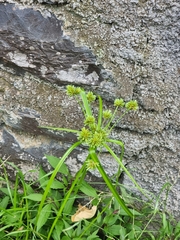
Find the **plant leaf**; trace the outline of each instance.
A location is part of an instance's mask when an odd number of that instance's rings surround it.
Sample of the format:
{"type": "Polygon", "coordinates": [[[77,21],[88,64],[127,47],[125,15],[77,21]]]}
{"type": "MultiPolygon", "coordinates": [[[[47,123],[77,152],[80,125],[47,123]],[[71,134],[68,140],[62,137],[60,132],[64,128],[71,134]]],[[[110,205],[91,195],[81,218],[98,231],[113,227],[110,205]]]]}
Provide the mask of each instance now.
{"type": "Polygon", "coordinates": [[[1,208],[6,209],[7,206],[10,198],[8,197],[10,196],[5,196],[0,203],[0,208],[3,209],[1,208]]]}
{"type": "MultiPolygon", "coordinates": [[[[59,181],[55,179],[52,184],[51,187],[51,189],[63,189],[64,188],[64,184],[59,181]]],[[[42,187],[46,187],[49,180],[48,180],[44,182],[41,186],[42,187]]]]}
{"type": "Polygon", "coordinates": [[[44,206],[41,211],[37,224],[37,230],[38,232],[41,228],[47,221],[51,213],[51,204],[48,204],[44,206]]]}
{"type": "Polygon", "coordinates": [[[86,182],[84,181],[82,181],[82,182],[79,189],[81,191],[88,196],[93,197],[97,198],[96,197],[98,196],[95,189],[86,182]]]}
{"type": "MultiPolygon", "coordinates": [[[[45,155],[47,159],[51,166],[55,169],[57,165],[61,159],[57,157],[53,156],[45,155]]],[[[69,171],[66,165],[65,164],[64,162],[58,171],[59,172],[63,174],[68,175],[69,171]]]]}
{"type": "Polygon", "coordinates": [[[88,102],[86,95],[87,94],[83,91],[80,92],[80,93],[83,103],[84,108],[86,112],[87,117],[88,116],[92,116],[92,113],[90,105],[88,102]]]}
{"type": "Polygon", "coordinates": [[[42,199],[43,194],[42,196],[42,194],[34,193],[33,193],[29,195],[22,198],[24,198],[29,199],[33,201],[41,201],[42,199]]]}

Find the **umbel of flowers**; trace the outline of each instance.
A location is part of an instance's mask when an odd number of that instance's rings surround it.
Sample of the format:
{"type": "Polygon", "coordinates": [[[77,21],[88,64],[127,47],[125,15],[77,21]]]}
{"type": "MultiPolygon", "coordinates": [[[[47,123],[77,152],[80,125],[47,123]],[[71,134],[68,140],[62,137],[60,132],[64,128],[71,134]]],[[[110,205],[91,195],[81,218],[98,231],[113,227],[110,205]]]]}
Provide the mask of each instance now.
{"type": "MultiPolygon", "coordinates": [[[[138,109],[138,104],[136,100],[132,100],[125,103],[123,99],[122,98],[114,100],[114,113],[110,110],[101,110],[101,105],[99,109],[99,114],[98,119],[95,119],[95,117],[92,113],[91,108],[91,103],[95,101],[96,97],[93,93],[89,91],[90,92],[85,93],[85,91],[79,87],[71,86],[73,85],[68,85],[67,88],[67,94],[72,97],[75,97],[80,104],[81,107],[84,114],[85,119],[84,120],[84,126],[78,134],[78,137],[81,142],[87,145],[92,148],[95,148],[103,146],[103,144],[108,141],[107,140],[113,128],[117,123],[128,111],[133,110],[135,110],[134,111],[138,109]],[[116,120],[114,124],[112,124],[117,112],[120,108],[124,108],[124,113],[116,120]],[[80,103],[80,100],[82,100],[83,104],[80,103]]],[[[100,106],[102,102],[102,101],[100,97],[99,96],[100,106]]]]}

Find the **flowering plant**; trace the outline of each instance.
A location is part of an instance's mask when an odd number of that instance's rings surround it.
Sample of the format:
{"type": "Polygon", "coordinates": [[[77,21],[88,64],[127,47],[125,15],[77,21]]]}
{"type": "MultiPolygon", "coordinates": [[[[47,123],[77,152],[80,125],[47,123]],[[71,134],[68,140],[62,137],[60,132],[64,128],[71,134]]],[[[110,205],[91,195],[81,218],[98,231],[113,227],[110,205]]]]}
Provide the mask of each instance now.
{"type": "MultiPolygon", "coordinates": [[[[125,103],[123,99],[115,99],[114,104],[114,111],[108,110],[103,110],[103,103],[102,98],[98,95],[99,106],[97,120],[93,113],[92,108],[92,103],[96,100],[97,96],[90,91],[86,93],[82,88],[69,85],[68,84],[66,92],[68,96],[75,98],[80,105],[84,116],[84,127],[80,130],[68,129],[64,128],[48,127],[42,127],[54,130],[63,131],[75,133],[78,137],[78,141],[71,146],[61,158],[57,164],[46,187],[44,194],[39,207],[39,214],[41,213],[42,207],[47,196],[49,190],[58,171],[71,152],[77,147],[81,144],[85,144],[88,148],[88,155],[85,160],[80,170],[76,174],[75,179],[65,197],[62,203],[56,218],[50,230],[48,238],[49,239],[58,219],[62,214],[64,208],[71,194],[77,185],[78,187],[84,178],[87,171],[91,169],[97,169],[103,178],[107,186],[122,208],[130,217],[133,217],[133,213],[126,205],[104,170],[99,159],[99,149],[104,148],[107,150],[119,165],[119,170],[124,171],[129,177],[136,187],[141,191],[141,188],[123,164],[122,160],[124,152],[124,145],[122,141],[118,140],[111,139],[110,135],[113,129],[121,118],[130,111],[134,111],[138,110],[138,104],[136,100],[132,100],[125,103]],[[109,143],[117,144],[120,148],[121,153],[119,158],[109,145],[109,143]],[[121,116],[116,119],[116,115],[119,109],[124,110],[121,116]]],[[[39,215],[37,217],[38,222],[39,215]]]]}

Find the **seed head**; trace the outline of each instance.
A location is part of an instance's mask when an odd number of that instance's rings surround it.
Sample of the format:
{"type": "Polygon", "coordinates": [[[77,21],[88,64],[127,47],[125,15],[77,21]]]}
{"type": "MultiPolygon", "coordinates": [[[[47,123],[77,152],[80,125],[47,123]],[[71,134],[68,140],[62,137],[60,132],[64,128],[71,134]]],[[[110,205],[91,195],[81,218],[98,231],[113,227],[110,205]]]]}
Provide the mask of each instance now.
{"type": "Polygon", "coordinates": [[[94,92],[89,91],[86,95],[87,98],[89,102],[91,102],[95,101],[96,97],[93,93],[94,92]]]}
{"type": "Polygon", "coordinates": [[[76,87],[72,85],[68,85],[66,89],[67,89],[66,93],[67,91],[67,95],[72,96],[77,95],[81,92],[81,88],[80,87],[76,87]]]}
{"type": "Polygon", "coordinates": [[[84,122],[84,124],[90,126],[94,124],[95,123],[95,119],[94,116],[87,116],[84,122]]]}
{"type": "Polygon", "coordinates": [[[134,110],[134,111],[138,110],[138,104],[136,100],[132,100],[128,102],[127,102],[125,106],[127,110],[134,110]]]}
{"type": "Polygon", "coordinates": [[[92,159],[88,159],[86,162],[86,163],[87,170],[91,170],[89,169],[95,170],[99,164],[92,159]]]}
{"type": "Polygon", "coordinates": [[[123,99],[122,98],[120,99],[115,99],[114,104],[115,107],[123,107],[125,104],[123,99]]]}
{"type": "Polygon", "coordinates": [[[112,114],[111,110],[107,110],[103,111],[103,117],[104,119],[108,119],[111,118],[112,114]]]}
{"type": "Polygon", "coordinates": [[[83,127],[81,131],[79,136],[79,140],[86,141],[88,141],[89,137],[90,139],[91,133],[87,128],[83,127]]]}

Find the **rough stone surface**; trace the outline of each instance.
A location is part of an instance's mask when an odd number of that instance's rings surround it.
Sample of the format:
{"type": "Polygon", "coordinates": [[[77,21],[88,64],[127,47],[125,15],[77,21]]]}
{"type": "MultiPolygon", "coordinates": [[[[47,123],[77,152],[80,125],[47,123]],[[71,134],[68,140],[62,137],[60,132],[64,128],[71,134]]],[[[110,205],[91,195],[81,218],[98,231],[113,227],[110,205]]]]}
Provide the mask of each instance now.
{"type": "MultiPolygon", "coordinates": [[[[3,159],[7,158],[23,168],[28,170],[30,165],[45,163],[44,154],[53,154],[60,157],[76,138],[73,134],[59,133],[39,128],[38,125],[46,125],[79,129],[82,125],[82,115],[77,104],[65,96],[65,86],[70,83],[89,89],[101,94],[107,107],[111,104],[114,98],[122,97],[126,100],[135,99],[139,102],[140,108],[138,112],[130,114],[121,121],[111,136],[125,142],[125,152],[124,161],[129,169],[141,186],[157,194],[168,180],[172,185],[168,200],[168,209],[180,220],[180,163],[180,65],[180,5],[178,0],[162,0],[156,1],[134,0],[130,1],[122,0],[83,1],[77,0],[37,0],[21,0],[17,1],[9,0],[0,2],[0,154],[3,159]]],[[[76,171],[86,155],[86,149],[79,147],[67,161],[72,171],[76,171]]],[[[113,174],[117,166],[105,151],[102,157],[102,161],[109,175],[113,174]]],[[[131,184],[125,176],[124,183],[131,184]]],[[[118,153],[120,149],[113,148],[118,153]]]]}

